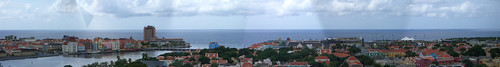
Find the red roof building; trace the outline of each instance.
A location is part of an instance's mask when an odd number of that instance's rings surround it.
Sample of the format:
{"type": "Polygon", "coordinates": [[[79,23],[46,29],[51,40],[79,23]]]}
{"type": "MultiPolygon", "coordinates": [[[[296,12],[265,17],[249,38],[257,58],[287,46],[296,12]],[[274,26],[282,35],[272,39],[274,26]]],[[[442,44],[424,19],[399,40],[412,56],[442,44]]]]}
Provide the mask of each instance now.
{"type": "Polygon", "coordinates": [[[330,60],[327,56],[317,56],[315,59],[316,62],[321,62],[325,64],[329,64],[330,60]]]}
{"type": "Polygon", "coordinates": [[[349,67],[363,67],[363,63],[362,65],[359,60],[353,56],[350,56],[350,57],[346,59],[346,61],[349,65],[349,67]]]}
{"type": "Polygon", "coordinates": [[[350,56],[350,54],[344,53],[331,53],[334,55],[338,57],[346,57],[350,56]]]}
{"type": "Polygon", "coordinates": [[[211,60],[210,63],[225,64],[227,63],[227,60],[211,60]]]}
{"type": "Polygon", "coordinates": [[[206,57],[210,59],[214,58],[218,58],[218,53],[206,53],[205,56],[206,57]]]}
{"type": "Polygon", "coordinates": [[[319,53],[320,54],[330,54],[331,52],[331,50],[329,49],[321,49],[319,53]]]}

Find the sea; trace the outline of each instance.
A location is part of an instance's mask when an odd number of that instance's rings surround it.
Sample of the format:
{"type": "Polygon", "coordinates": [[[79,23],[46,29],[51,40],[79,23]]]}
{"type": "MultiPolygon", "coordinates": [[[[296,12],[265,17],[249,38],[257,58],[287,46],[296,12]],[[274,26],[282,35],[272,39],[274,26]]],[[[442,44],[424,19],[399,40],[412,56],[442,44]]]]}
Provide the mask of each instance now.
{"type": "MultiPolygon", "coordinates": [[[[326,38],[355,37],[362,37],[367,42],[375,40],[398,40],[404,37],[412,37],[418,40],[427,40],[429,41],[450,38],[473,37],[500,37],[500,30],[469,30],[471,29],[461,30],[456,29],[450,30],[315,30],[307,30],[303,29],[299,30],[268,30],[270,29],[262,30],[248,30],[226,29],[219,29],[197,30],[190,29],[188,30],[156,30],[157,37],[162,38],[182,38],[191,44],[192,48],[208,48],[209,42],[217,42],[221,45],[224,45],[228,47],[241,48],[247,47],[255,43],[264,42],[270,40],[284,39],[289,38],[292,40],[322,40],[326,38]]],[[[136,52],[129,52],[107,53],[93,54],[71,55],[66,55],[46,57],[11,60],[0,61],[0,66],[9,67],[61,67],[65,65],[71,65],[75,67],[79,67],[96,62],[103,62],[116,61],[116,56],[119,56],[123,58],[130,58],[134,60],[141,58],[143,53],[147,54],[151,57],[154,57],[164,53],[168,53],[173,51],[140,51],[136,52]]],[[[75,36],[81,39],[92,39],[96,37],[117,39],[120,38],[129,38],[131,37],[137,40],[143,40],[143,30],[0,30],[0,36],[14,35],[19,38],[34,37],[37,39],[44,39],[48,38],[59,39],[63,38],[63,35],[75,36]]]]}
{"type": "MultiPolygon", "coordinates": [[[[210,41],[211,42],[217,42],[221,45],[228,46],[226,47],[242,48],[250,46],[252,44],[266,41],[270,40],[274,40],[290,38],[292,40],[322,40],[326,38],[354,37],[362,37],[367,42],[375,40],[398,40],[404,37],[412,37],[418,40],[436,40],[449,38],[470,37],[500,37],[500,30],[486,30],[464,29],[446,29],[404,30],[392,29],[362,30],[326,29],[328,30],[310,29],[291,30],[287,29],[252,29],[248,30],[244,29],[178,29],[174,30],[157,30],[156,36],[159,38],[183,38],[187,42],[191,43],[192,48],[207,48],[210,41]]],[[[92,39],[97,37],[106,38],[118,39],[119,38],[128,38],[132,37],[136,40],[143,40],[143,30],[0,30],[0,36],[14,35],[19,38],[34,37],[37,39],[47,39],[45,38],[59,39],[63,38],[63,35],[75,36],[81,39],[92,39]]]]}

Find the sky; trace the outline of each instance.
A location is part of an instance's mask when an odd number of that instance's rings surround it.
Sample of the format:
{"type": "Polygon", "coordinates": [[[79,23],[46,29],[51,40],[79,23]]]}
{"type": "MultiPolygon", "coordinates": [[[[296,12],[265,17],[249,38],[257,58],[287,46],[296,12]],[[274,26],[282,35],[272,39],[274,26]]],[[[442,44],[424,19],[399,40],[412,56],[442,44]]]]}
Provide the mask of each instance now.
{"type": "Polygon", "coordinates": [[[500,29],[500,13],[500,0],[0,0],[0,30],[141,30],[145,26],[152,25],[159,29],[500,29]]]}

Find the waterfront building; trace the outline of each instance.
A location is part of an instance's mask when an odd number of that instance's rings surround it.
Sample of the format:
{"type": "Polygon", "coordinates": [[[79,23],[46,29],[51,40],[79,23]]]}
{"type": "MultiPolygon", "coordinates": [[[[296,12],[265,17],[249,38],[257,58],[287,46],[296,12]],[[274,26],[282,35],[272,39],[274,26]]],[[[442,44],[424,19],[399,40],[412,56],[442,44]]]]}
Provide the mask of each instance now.
{"type": "Polygon", "coordinates": [[[216,42],[210,42],[209,47],[209,49],[213,49],[219,47],[219,44],[216,42]]]}
{"type": "Polygon", "coordinates": [[[13,35],[12,35],[5,36],[5,39],[8,40],[16,40],[17,38],[18,37],[13,35]]]}
{"type": "Polygon", "coordinates": [[[76,53],[77,51],[78,43],[76,42],[66,42],[62,45],[62,49],[63,53],[76,53]]]}
{"type": "Polygon", "coordinates": [[[363,42],[364,39],[361,37],[357,38],[326,38],[324,41],[324,43],[330,44],[328,43],[334,43],[338,45],[343,45],[354,46],[359,47],[364,44],[364,40],[363,42]]]}
{"type": "Polygon", "coordinates": [[[147,41],[151,41],[155,39],[156,39],[156,34],[155,27],[151,26],[147,25],[149,26],[144,27],[144,31],[143,29],[144,33],[143,31],[144,35],[144,40],[147,41]]]}
{"type": "Polygon", "coordinates": [[[78,44],[77,49],[78,52],[85,52],[85,45],[83,44],[78,44]]]}

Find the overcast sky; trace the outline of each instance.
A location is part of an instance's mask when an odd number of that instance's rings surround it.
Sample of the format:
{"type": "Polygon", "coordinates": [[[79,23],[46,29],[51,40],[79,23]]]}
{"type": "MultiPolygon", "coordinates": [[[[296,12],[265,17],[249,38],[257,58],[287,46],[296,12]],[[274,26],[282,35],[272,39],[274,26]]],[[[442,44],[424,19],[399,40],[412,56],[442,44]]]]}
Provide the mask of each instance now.
{"type": "Polygon", "coordinates": [[[0,0],[0,30],[141,30],[144,26],[151,25],[156,26],[157,29],[500,29],[500,0],[0,0]]]}

